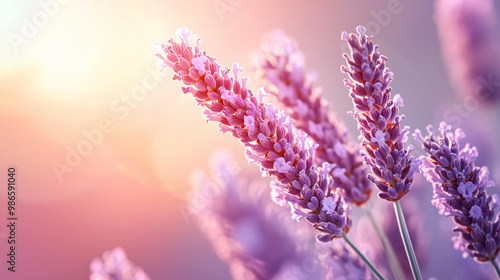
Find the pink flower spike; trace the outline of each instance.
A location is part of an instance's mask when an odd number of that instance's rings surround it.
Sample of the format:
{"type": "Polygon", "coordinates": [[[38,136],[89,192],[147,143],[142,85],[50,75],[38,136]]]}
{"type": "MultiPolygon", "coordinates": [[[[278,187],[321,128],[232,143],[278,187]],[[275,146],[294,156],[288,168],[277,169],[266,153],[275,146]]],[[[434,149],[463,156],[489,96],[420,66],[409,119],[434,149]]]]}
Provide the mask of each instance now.
{"type": "Polygon", "coordinates": [[[186,39],[193,35],[188,29],[181,29],[176,33],[182,42],[178,43],[171,39],[162,50],[164,54],[171,63],[166,65],[174,70],[174,76],[184,83],[186,92],[191,92],[198,104],[204,107],[204,113],[207,120],[219,122],[219,130],[230,133],[244,145],[249,162],[254,162],[260,165],[264,174],[274,177],[276,183],[273,185],[275,197],[288,202],[294,215],[305,217],[323,235],[317,236],[320,241],[330,241],[349,231],[351,221],[349,217],[349,207],[344,203],[342,194],[333,192],[332,180],[323,172],[323,168],[316,168],[314,160],[314,148],[307,136],[294,128],[291,119],[283,112],[278,110],[271,104],[266,104],[263,99],[268,95],[262,88],[256,97],[246,84],[247,76],[239,79],[238,74],[242,69],[235,62],[232,69],[233,78],[230,77],[230,69],[221,67],[214,58],[206,55],[199,47],[199,40],[195,40],[195,44],[192,48],[186,39]],[[323,209],[321,202],[328,197],[335,198],[336,208],[332,211],[323,209]],[[205,71],[204,75],[194,75],[189,73],[200,70],[202,60],[205,71]],[[275,151],[275,147],[280,148],[279,152],[275,151]]]}

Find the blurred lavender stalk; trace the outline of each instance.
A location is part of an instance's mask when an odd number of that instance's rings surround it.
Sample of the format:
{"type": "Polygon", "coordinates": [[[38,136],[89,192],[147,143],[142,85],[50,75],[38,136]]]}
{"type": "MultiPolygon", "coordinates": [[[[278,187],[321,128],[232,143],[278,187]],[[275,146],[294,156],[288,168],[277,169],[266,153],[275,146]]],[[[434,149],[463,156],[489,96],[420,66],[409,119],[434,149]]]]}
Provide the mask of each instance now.
{"type": "Polygon", "coordinates": [[[193,174],[192,181],[195,189],[191,196],[191,207],[197,220],[197,224],[210,241],[219,257],[230,265],[233,279],[285,279],[289,280],[324,279],[325,270],[330,276],[326,279],[338,279],[342,277],[349,279],[371,278],[371,273],[357,256],[350,254],[344,246],[343,241],[327,244],[319,243],[315,246],[314,231],[303,223],[297,223],[290,219],[286,210],[272,203],[264,181],[259,181],[245,172],[234,172],[235,168],[229,166],[233,161],[228,153],[218,153],[212,161],[212,177],[201,171],[193,174]],[[318,257],[316,251],[320,251],[318,257]],[[320,267],[319,262],[324,268],[320,267]]]}
{"type": "Polygon", "coordinates": [[[254,64],[257,74],[261,79],[266,91],[276,97],[278,103],[294,120],[294,126],[308,134],[319,145],[316,151],[316,159],[319,165],[325,162],[337,164],[331,173],[334,179],[333,187],[345,189],[345,201],[359,206],[364,204],[370,197],[371,185],[366,176],[369,170],[363,163],[363,159],[360,154],[360,146],[358,142],[348,143],[347,138],[347,132],[343,123],[336,118],[330,111],[328,101],[322,97],[320,88],[314,88],[315,76],[311,74],[306,73],[304,56],[298,48],[296,42],[286,36],[283,31],[277,30],[268,35],[261,48],[254,56],[254,64]]]}
{"type": "Polygon", "coordinates": [[[201,171],[193,174],[192,180],[195,190],[191,196],[191,207],[197,220],[197,224],[212,244],[218,256],[230,266],[233,279],[278,279],[274,278],[284,266],[300,263],[300,257],[295,253],[296,246],[287,233],[285,223],[291,220],[270,207],[269,193],[265,194],[262,187],[257,184],[248,185],[249,178],[233,172],[228,168],[227,164],[232,159],[226,154],[220,154],[212,161],[212,177],[201,171]],[[207,192],[211,193],[207,197],[207,192]]]}
{"type": "Polygon", "coordinates": [[[110,251],[104,252],[102,258],[96,258],[91,262],[90,267],[91,273],[90,280],[150,280],[149,276],[139,267],[134,265],[133,263],[128,260],[125,252],[122,248],[118,247],[110,251]]]}
{"type": "Polygon", "coordinates": [[[319,243],[318,246],[321,248],[319,257],[322,264],[326,271],[326,275],[324,279],[329,280],[361,279],[365,279],[367,280],[374,279],[373,274],[367,268],[365,264],[360,260],[358,256],[353,254],[348,250],[344,240],[328,244],[319,243]]]}
{"type": "Polygon", "coordinates": [[[416,130],[414,137],[421,142],[428,156],[422,158],[424,162],[423,171],[428,181],[433,183],[434,195],[432,202],[439,210],[439,214],[452,217],[457,227],[452,230],[460,234],[453,238],[455,248],[462,251],[464,257],[469,256],[478,262],[492,262],[500,278],[500,270],[495,260],[500,250],[500,227],[499,214],[494,213],[499,204],[496,194],[491,196],[486,193],[486,188],[493,186],[494,182],[488,179],[488,167],[475,167],[475,161],[478,155],[477,149],[467,144],[461,150],[459,141],[466,136],[459,128],[453,133],[450,126],[442,122],[439,129],[441,133],[440,137],[434,137],[432,125],[427,127],[428,134],[425,138],[420,131],[416,130]]]}
{"type": "Polygon", "coordinates": [[[494,7],[494,1],[490,0],[436,0],[436,6],[435,19],[441,43],[442,54],[446,63],[453,88],[464,96],[472,96],[483,104],[496,103],[500,100],[500,89],[498,85],[500,78],[500,30],[494,7]]]}

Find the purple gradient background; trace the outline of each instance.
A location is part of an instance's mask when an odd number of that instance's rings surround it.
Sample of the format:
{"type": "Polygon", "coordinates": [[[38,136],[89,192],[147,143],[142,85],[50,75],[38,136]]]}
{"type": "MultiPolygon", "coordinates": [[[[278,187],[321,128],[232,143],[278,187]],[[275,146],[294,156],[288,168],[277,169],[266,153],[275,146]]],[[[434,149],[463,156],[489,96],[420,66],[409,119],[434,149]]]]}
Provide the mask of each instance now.
{"type": "MultiPolygon", "coordinates": [[[[405,125],[423,130],[428,123],[436,125],[443,119],[443,111],[463,102],[452,92],[442,59],[433,17],[434,1],[389,0],[385,1],[284,1],[228,1],[73,1],[61,5],[33,37],[16,49],[10,39],[12,32],[20,36],[24,22],[43,10],[36,1],[0,2],[0,128],[0,182],[7,182],[7,166],[17,166],[18,192],[17,273],[9,273],[6,267],[5,218],[7,214],[6,191],[0,191],[0,279],[88,279],[90,260],[117,246],[123,246],[130,259],[154,279],[230,279],[228,267],[216,257],[210,246],[189,218],[184,217],[186,195],[190,192],[189,175],[196,168],[206,168],[212,151],[222,147],[230,149],[244,162],[240,145],[228,135],[220,136],[214,124],[206,124],[192,98],[182,94],[179,82],[170,80],[170,72],[123,120],[109,106],[123,94],[128,94],[149,75],[148,69],[155,69],[153,41],[167,41],[179,27],[188,27],[202,39],[201,46],[226,66],[238,61],[252,81],[248,86],[257,91],[258,84],[252,72],[252,52],[259,48],[262,36],[279,27],[297,41],[307,60],[307,67],[320,75],[318,81],[337,116],[344,121],[353,139],[358,135],[354,120],[345,113],[353,108],[342,81],[346,76],[340,72],[344,42],[339,39],[342,31],[354,32],[357,25],[365,25],[384,55],[389,58],[388,65],[395,74],[392,92],[401,94],[405,101],[405,125]],[[82,130],[95,129],[103,118],[110,118],[117,127],[113,132],[104,134],[102,143],[59,181],[52,167],[54,161],[64,163],[68,146],[75,148],[84,138],[82,130]],[[397,4],[400,11],[381,25],[374,15],[382,10],[388,11],[388,3],[397,4]],[[218,3],[235,4],[220,17],[213,6],[218,3]]],[[[451,220],[437,215],[437,210],[430,204],[431,185],[423,182],[424,194],[419,211],[426,215],[431,251],[423,274],[425,278],[464,279],[468,269],[477,265],[469,260],[462,262],[459,253],[453,249],[450,239],[451,220]]],[[[490,138],[498,137],[498,126],[483,110],[475,110],[472,116],[463,119],[474,131],[473,143],[493,147],[478,136],[477,131],[487,131],[490,138]]],[[[486,156],[499,151],[480,152],[479,163],[492,163],[486,156]]],[[[483,265],[486,272],[494,272],[490,266],[483,265]]],[[[499,192],[497,186],[488,193],[499,192]]]]}

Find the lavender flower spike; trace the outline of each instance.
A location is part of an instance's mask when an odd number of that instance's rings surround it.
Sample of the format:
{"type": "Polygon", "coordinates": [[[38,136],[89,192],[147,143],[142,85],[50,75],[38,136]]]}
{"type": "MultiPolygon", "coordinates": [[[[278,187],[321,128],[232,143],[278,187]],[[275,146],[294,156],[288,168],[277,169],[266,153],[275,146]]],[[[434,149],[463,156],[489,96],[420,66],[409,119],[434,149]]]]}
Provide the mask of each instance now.
{"type": "Polygon", "coordinates": [[[299,51],[296,42],[287,37],[282,31],[274,31],[269,37],[255,57],[255,64],[258,76],[260,76],[264,84],[266,92],[271,93],[285,109],[288,114],[295,120],[294,126],[308,134],[319,146],[316,150],[316,159],[320,165],[325,162],[337,165],[331,173],[334,179],[334,187],[345,189],[345,201],[361,206],[369,199],[372,188],[366,177],[368,169],[363,163],[363,159],[359,152],[360,147],[359,143],[348,143],[347,138],[347,133],[344,126],[329,110],[328,101],[321,97],[321,88],[314,88],[314,76],[306,73],[303,53],[299,51]]]}
{"type": "Polygon", "coordinates": [[[443,121],[440,125],[441,137],[434,138],[432,125],[427,127],[429,135],[424,138],[418,129],[413,136],[421,142],[427,155],[424,159],[423,171],[428,181],[432,182],[434,191],[432,203],[438,208],[441,215],[452,216],[454,221],[458,226],[452,230],[460,234],[454,237],[455,248],[464,251],[463,257],[469,256],[479,262],[484,262],[494,260],[500,251],[500,223],[498,213],[495,218],[495,209],[498,205],[496,197],[487,195],[486,188],[495,184],[488,180],[488,168],[475,166],[475,161],[478,155],[477,149],[466,144],[464,148],[460,149],[459,140],[466,136],[459,128],[453,133],[450,126],[443,121]]]}
{"type": "Polygon", "coordinates": [[[265,174],[272,175],[275,179],[273,188],[277,199],[290,205],[295,215],[306,218],[321,234],[318,239],[325,242],[348,232],[350,225],[349,208],[344,202],[340,191],[334,193],[331,188],[332,182],[329,178],[328,173],[332,167],[328,165],[318,168],[314,165],[314,152],[315,146],[312,140],[303,133],[294,129],[288,116],[278,110],[271,104],[262,103],[266,92],[261,91],[258,98],[246,87],[247,77],[238,78],[238,72],[243,71],[237,64],[233,64],[233,78],[229,77],[230,70],[220,66],[213,57],[208,56],[199,47],[199,40],[195,39],[195,44],[192,48],[188,39],[193,34],[184,27],[176,32],[181,42],[177,43],[171,38],[167,45],[157,43],[156,47],[165,55],[157,54],[160,66],[172,68],[175,73],[174,78],[184,82],[183,91],[192,93],[196,101],[205,108],[204,113],[208,120],[219,122],[219,129],[223,132],[229,132],[244,145],[248,161],[258,163],[265,174]]]}
{"type": "Polygon", "coordinates": [[[128,260],[124,250],[120,246],[111,251],[107,251],[103,253],[102,259],[96,257],[92,262],[90,266],[91,271],[90,280],[150,280],[149,276],[139,267],[135,266],[128,260]]]}
{"type": "Polygon", "coordinates": [[[402,98],[397,94],[391,102],[390,95],[391,89],[389,85],[393,78],[393,74],[385,66],[387,58],[379,54],[378,47],[373,45],[371,38],[366,36],[364,27],[358,26],[359,35],[343,33],[341,38],[349,43],[351,55],[344,54],[348,66],[342,66],[341,70],[349,75],[350,80],[346,79],[344,81],[350,92],[354,105],[354,117],[358,123],[358,128],[363,138],[362,144],[365,149],[365,162],[372,168],[372,174],[368,174],[368,179],[375,184],[380,191],[379,197],[391,201],[397,201],[410,191],[413,181],[414,172],[419,172],[420,161],[410,156],[413,147],[404,148],[407,140],[408,127],[401,129],[400,124],[404,117],[403,115],[398,115],[398,107],[403,105],[402,98]]]}

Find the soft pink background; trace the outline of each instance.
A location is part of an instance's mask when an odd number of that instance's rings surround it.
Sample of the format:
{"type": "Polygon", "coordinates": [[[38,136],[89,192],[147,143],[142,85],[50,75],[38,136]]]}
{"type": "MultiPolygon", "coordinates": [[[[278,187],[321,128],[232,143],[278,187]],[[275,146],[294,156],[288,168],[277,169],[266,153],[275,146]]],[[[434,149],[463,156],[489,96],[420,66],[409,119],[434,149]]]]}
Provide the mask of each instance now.
{"type": "MultiPolygon", "coordinates": [[[[354,32],[357,25],[366,25],[389,60],[388,65],[395,74],[394,92],[402,95],[405,101],[406,125],[423,130],[428,123],[438,124],[443,116],[435,108],[448,108],[460,102],[452,92],[441,58],[433,16],[433,1],[390,0],[384,1],[277,0],[269,1],[232,0],[204,1],[73,1],[53,6],[47,21],[23,41],[11,41],[12,36],[24,37],[23,28],[44,10],[37,1],[2,1],[0,5],[0,182],[6,185],[7,166],[17,166],[18,229],[17,273],[8,272],[6,266],[5,218],[7,211],[5,186],[0,186],[0,279],[88,279],[90,262],[105,251],[121,245],[132,261],[143,268],[154,279],[230,279],[228,267],[219,260],[191,220],[185,216],[185,199],[190,190],[189,175],[195,168],[206,168],[211,153],[218,148],[229,148],[243,159],[239,143],[228,135],[220,136],[215,124],[206,124],[192,97],[182,94],[180,83],[171,79],[171,72],[152,80],[152,73],[156,72],[153,42],[169,40],[179,27],[188,27],[202,39],[201,45],[224,66],[238,61],[252,80],[250,87],[257,91],[258,85],[252,71],[252,52],[259,48],[262,36],[279,27],[297,41],[306,56],[308,69],[317,71],[324,94],[333,109],[349,128],[353,139],[357,136],[354,120],[345,113],[353,108],[342,81],[346,77],[340,71],[344,43],[339,39],[342,31],[354,32]],[[66,165],[67,147],[74,149],[86,139],[82,131],[95,130],[104,119],[111,119],[115,130],[103,134],[102,143],[91,146],[91,151],[59,180],[53,168],[54,161],[66,165]],[[152,84],[143,101],[134,103],[127,115],[112,108],[112,104],[124,106],[120,100],[145,82],[152,84]],[[388,5],[396,5],[397,14],[376,22],[381,10],[389,11],[388,5]],[[223,4],[231,9],[219,14],[214,6],[223,4]]],[[[460,256],[453,248],[448,236],[431,239],[433,249],[450,257],[432,253],[424,277],[459,278],[464,267],[451,267],[460,256]]],[[[431,233],[439,229],[438,224],[448,223],[427,200],[422,202],[422,211],[430,216],[426,225],[431,233]]],[[[487,129],[495,124],[486,120],[481,122],[487,129]]]]}

